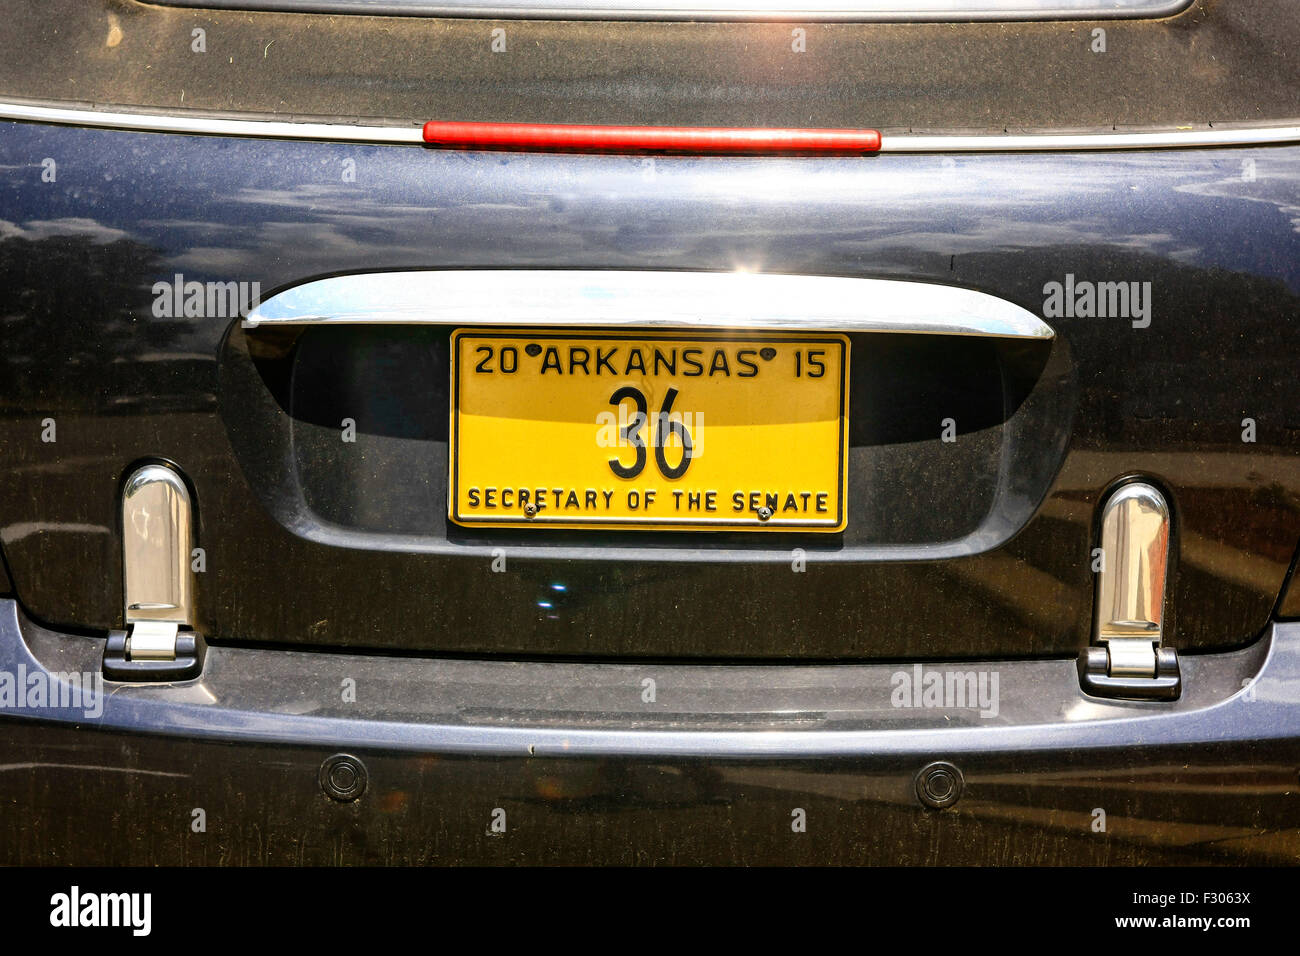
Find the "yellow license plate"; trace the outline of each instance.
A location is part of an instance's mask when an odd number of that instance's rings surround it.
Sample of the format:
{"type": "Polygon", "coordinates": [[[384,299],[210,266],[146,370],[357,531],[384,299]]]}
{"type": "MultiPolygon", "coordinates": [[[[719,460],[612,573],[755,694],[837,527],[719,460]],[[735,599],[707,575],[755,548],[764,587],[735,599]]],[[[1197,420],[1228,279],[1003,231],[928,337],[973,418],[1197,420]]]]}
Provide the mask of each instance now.
{"type": "Polygon", "coordinates": [[[452,334],[449,517],[460,525],[591,529],[840,531],[845,527],[848,338],[838,334],[460,329],[452,334]]]}

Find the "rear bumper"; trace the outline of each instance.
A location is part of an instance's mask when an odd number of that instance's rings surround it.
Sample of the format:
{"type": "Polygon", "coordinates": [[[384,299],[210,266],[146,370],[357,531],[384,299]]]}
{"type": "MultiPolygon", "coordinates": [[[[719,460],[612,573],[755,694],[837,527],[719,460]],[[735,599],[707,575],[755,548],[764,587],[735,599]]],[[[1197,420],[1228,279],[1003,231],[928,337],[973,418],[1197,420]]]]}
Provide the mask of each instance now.
{"type": "MultiPolygon", "coordinates": [[[[103,697],[3,707],[0,848],[5,863],[628,863],[632,862],[1061,863],[1293,862],[1300,854],[1300,624],[1275,624],[1257,643],[1237,652],[1183,656],[1186,693],[1175,703],[1100,701],[1079,693],[1073,660],[1001,661],[947,665],[717,666],[436,660],[213,646],[201,680],[170,685],[105,684],[103,697]],[[318,778],[322,762],[339,751],[354,754],[367,769],[367,789],[352,803],[328,798],[318,778]],[[965,778],[962,797],[946,811],[927,808],[916,797],[916,774],[933,761],[951,762],[965,778]],[[924,688],[952,673],[975,675],[976,699],[927,698],[924,688]],[[115,825],[129,805],[131,826],[115,825]]],[[[31,686],[59,687],[57,674],[97,673],[104,641],[43,630],[9,600],[0,601],[0,670],[31,686]]]]}

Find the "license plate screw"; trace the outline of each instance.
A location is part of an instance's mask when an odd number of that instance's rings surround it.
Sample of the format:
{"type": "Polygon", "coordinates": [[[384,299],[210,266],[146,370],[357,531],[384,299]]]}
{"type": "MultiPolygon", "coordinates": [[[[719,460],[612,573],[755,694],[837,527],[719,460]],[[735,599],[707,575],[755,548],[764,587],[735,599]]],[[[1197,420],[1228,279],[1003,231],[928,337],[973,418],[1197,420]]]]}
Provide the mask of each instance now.
{"type": "Polygon", "coordinates": [[[760,521],[768,521],[772,516],[774,511],[770,508],[765,506],[758,508],[757,515],[760,521]]]}
{"type": "Polygon", "coordinates": [[[524,508],[524,515],[528,518],[532,518],[538,513],[538,507],[532,503],[528,503],[524,508]]]}

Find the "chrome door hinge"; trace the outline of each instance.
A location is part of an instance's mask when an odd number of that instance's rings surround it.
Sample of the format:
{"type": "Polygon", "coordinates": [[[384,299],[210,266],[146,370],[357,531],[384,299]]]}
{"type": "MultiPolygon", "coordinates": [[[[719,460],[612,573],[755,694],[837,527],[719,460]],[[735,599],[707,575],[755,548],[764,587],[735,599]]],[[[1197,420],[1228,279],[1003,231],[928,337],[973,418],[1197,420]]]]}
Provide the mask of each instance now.
{"type": "Polygon", "coordinates": [[[1087,693],[1100,697],[1173,700],[1181,693],[1181,677],[1176,650],[1162,646],[1164,605],[1170,546],[1170,513],[1163,495],[1149,483],[1133,482],[1121,486],[1106,500],[1102,512],[1094,644],[1079,659],[1080,682],[1087,693]]]}
{"type": "Polygon", "coordinates": [[[127,681],[175,681],[196,677],[202,668],[206,647],[201,635],[192,630],[194,581],[191,566],[193,538],[193,509],[188,487],[174,467],[151,463],[137,469],[127,478],[122,491],[122,517],[125,630],[110,632],[104,654],[104,674],[109,679],[127,681]]]}

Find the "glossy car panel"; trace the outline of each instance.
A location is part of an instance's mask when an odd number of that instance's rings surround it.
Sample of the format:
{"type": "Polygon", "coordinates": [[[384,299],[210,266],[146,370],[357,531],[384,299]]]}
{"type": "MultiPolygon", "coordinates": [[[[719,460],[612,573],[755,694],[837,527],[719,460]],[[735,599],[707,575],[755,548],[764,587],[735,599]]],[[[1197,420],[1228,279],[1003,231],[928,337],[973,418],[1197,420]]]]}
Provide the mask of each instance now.
{"type": "Polygon", "coordinates": [[[1290,147],[1193,151],[803,160],[527,156],[100,131],[9,123],[3,137],[7,364],[0,538],[24,606],[48,625],[103,629],[121,623],[121,572],[114,542],[117,485],[138,457],[164,454],[191,478],[210,571],[198,577],[200,624],[212,640],[544,656],[860,659],[1075,653],[1091,641],[1094,505],[1112,480],[1142,472],[1169,490],[1179,542],[1170,580],[1169,643],[1181,649],[1245,645],[1264,630],[1300,535],[1297,410],[1289,348],[1300,257],[1293,210],[1300,151],[1290,147]],[[156,316],[156,284],[186,279],[256,283],[262,295],[336,272],[442,268],[639,268],[652,267],[901,278],[974,288],[1044,315],[1051,283],[1116,280],[1151,283],[1148,317],[1046,317],[1058,334],[1048,353],[970,352],[969,339],[921,352],[879,339],[858,382],[879,414],[855,418],[851,464],[864,491],[840,543],[565,538],[459,537],[436,520],[446,388],[439,339],[337,337],[255,343],[234,317],[156,316]],[[370,465],[335,439],[350,402],[370,465]],[[59,155],[59,189],[40,190],[41,159],[59,155]],[[284,569],[294,571],[297,601],[278,606],[284,569]],[[58,444],[40,442],[42,418],[60,420],[58,444]],[[493,549],[507,551],[512,574],[492,572],[493,549]],[[359,385],[352,393],[328,387],[343,371],[359,385]],[[943,419],[956,418],[957,442],[942,442],[943,419]],[[808,572],[792,571],[793,549],[804,549],[808,572]],[[1243,442],[1243,419],[1256,420],[1255,442],[1243,442]]]}

